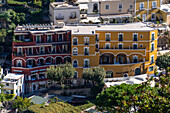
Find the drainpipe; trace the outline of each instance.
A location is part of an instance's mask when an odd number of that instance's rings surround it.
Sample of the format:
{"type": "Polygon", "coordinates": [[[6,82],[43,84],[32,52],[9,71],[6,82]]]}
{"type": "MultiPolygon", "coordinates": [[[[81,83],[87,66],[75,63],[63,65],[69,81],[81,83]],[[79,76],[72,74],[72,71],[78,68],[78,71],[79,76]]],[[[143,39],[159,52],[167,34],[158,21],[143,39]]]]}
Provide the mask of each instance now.
{"type": "Polygon", "coordinates": [[[147,22],[149,18],[149,0],[147,0],[147,22]]]}
{"type": "Polygon", "coordinates": [[[136,0],[135,0],[135,4],[134,9],[135,10],[134,17],[136,17],[136,0]]]}

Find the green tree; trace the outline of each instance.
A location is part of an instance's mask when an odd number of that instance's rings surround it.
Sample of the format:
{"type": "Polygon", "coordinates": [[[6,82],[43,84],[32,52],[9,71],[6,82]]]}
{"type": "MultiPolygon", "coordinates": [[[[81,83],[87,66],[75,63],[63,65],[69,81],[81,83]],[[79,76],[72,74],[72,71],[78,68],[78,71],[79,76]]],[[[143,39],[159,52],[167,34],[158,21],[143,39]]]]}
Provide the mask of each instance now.
{"type": "Polygon", "coordinates": [[[98,93],[99,93],[103,90],[104,84],[104,80],[106,73],[104,68],[100,67],[94,67],[96,68],[92,68],[84,69],[83,71],[82,78],[86,80],[91,81],[93,86],[91,88],[91,93],[92,95],[90,96],[95,97],[96,97],[98,93]]]}
{"type": "Polygon", "coordinates": [[[7,34],[6,29],[1,29],[0,32],[0,43],[1,43],[5,42],[5,38],[7,34]]]}
{"type": "Polygon", "coordinates": [[[167,113],[169,108],[170,108],[170,89],[169,91],[170,82],[169,84],[170,77],[169,75],[165,76],[165,75],[159,77],[159,79],[151,77],[148,81],[144,82],[140,85],[136,85],[134,84],[132,85],[124,84],[117,86],[111,87],[107,89],[98,95],[96,99],[95,103],[98,109],[102,111],[117,112],[125,112],[144,113],[167,113]],[[155,86],[154,87],[150,87],[151,83],[153,83],[153,81],[155,82],[155,86]]]}
{"type": "Polygon", "coordinates": [[[82,77],[83,79],[92,81],[92,83],[93,85],[102,83],[103,81],[104,83],[104,78],[106,74],[105,69],[100,67],[95,67],[97,68],[92,68],[84,69],[83,72],[82,77]]]}
{"type": "Polygon", "coordinates": [[[166,71],[166,76],[168,71],[167,70],[169,66],[170,68],[170,56],[167,54],[159,56],[158,56],[156,60],[156,65],[160,67],[160,68],[164,68],[166,71]]]}
{"type": "Polygon", "coordinates": [[[65,64],[64,64],[54,67],[56,66],[49,66],[51,67],[47,69],[47,75],[48,79],[52,80],[53,81],[57,81],[61,83],[61,86],[63,84],[63,80],[66,79],[74,78],[73,77],[75,72],[75,68],[73,68],[73,66],[71,64],[67,63],[65,64]]]}
{"type": "Polygon", "coordinates": [[[124,106],[124,102],[126,102],[130,99],[131,95],[134,95],[135,93],[135,88],[140,85],[136,85],[126,84],[125,83],[123,84],[112,87],[107,88],[106,90],[99,94],[96,98],[95,103],[97,107],[100,111],[107,111],[111,112],[115,111],[114,112],[118,111],[117,108],[129,111],[129,110],[131,106],[124,106]]]}
{"type": "Polygon", "coordinates": [[[14,99],[12,106],[14,109],[18,109],[18,112],[20,113],[25,110],[27,110],[30,105],[31,107],[31,100],[27,98],[24,98],[24,99],[21,97],[17,96],[17,99],[14,99]]]}
{"type": "Polygon", "coordinates": [[[154,73],[155,76],[159,75],[158,74],[157,68],[155,68],[154,73]]]}

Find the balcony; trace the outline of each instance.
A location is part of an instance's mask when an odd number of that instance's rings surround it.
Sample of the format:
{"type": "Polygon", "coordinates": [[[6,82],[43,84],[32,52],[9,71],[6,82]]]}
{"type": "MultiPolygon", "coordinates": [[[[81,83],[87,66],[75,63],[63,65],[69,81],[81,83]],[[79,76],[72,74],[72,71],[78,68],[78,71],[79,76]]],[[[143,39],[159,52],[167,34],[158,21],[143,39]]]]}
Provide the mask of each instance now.
{"type": "Polygon", "coordinates": [[[75,17],[70,16],[70,20],[76,20],[77,19],[76,15],[75,17]]]}
{"type": "Polygon", "coordinates": [[[100,54],[107,53],[107,52],[111,53],[115,55],[119,53],[127,53],[125,54],[129,55],[133,53],[138,53],[144,55],[145,55],[145,53],[146,49],[135,49],[129,48],[131,49],[126,48],[120,49],[113,48],[107,49],[103,48],[105,49],[99,49],[100,54]]]}
{"type": "Polygon", "coordinates": [[[64,20],[64,16],[60,17],[56,17],[56,20],[64,20]]]}
{"type": "Polygon", "coordinates": [[[158,7],[156,6],[152,6],[152,9],[158,9],[158,7]]]}
{"type": "Polygon", "coordinates": [[[23,46],[32,45],[36,45],[36,42],[34,41],[30,42],[32,41],[15,41],[14,43],[13,41],[13,46],[23,46]]]}
{"type": "Polygon", "coordinates": [[[144,7],[140,7],[139,10],[141,11],[146,9],[144,7]]]}

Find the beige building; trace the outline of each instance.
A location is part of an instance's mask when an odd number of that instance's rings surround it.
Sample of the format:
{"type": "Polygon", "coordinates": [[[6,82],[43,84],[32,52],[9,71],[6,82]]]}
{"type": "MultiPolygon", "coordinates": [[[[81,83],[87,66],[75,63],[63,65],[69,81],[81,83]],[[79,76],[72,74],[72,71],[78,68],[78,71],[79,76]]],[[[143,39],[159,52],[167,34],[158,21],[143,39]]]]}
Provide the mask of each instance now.
{"type": "Polygon", "coordinates": [[[170,24],[170,4],[163,4],[165,5],[161,5],[161,13],[163,21],[165,21],[169,26],[170,24]]]}
{"type": "Polygon", "coordinates": [[[53,22],[56,26],[57,22],[63,22],[67,24],[68,23],[78,23],[80,19],[80,15],[79,6],[70,4],[66,4],[63,2],[52,2],[54,3],[50,3],[49,8],[50,18],[51,22],[53,22]]]}
{"type": "Polygon", "coordinates": [[[1,82],[4,86],[2,87],[2,91],[7,94],[15,94],[15,96],[21,96],[22,93],[24,93],[24,74],[23,74],[10,73],[6,75],[1,82]]]}

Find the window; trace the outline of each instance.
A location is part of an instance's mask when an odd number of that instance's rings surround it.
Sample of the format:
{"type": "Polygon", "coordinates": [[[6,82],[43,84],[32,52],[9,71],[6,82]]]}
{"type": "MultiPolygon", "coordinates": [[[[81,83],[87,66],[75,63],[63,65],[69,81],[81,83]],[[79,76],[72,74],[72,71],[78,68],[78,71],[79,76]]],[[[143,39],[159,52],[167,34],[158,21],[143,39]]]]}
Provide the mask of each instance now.
{"type": "Polygon", "coordinates": [[[105,9],[108,10],[109,10],[110,6],[109,5],[105,5],[105,9]]]}
{"type": "Polygon", "coordinates": [[[154,63],[154,55],[152,55],[151,58],[151,63],[154,63]]]}
{"type": "Polygon", "coordinates": [[[149,68],[149,72],[153,71],[153,66],[152,66],[150,67],[149,68]]]}
{"type": "Polygon", "coordinates": [[[151,43],[151,51],[154,51],[154,43],[151,43]]]}
{"type": "Polygon", "coordinates": [[[18,93],[18,90],[16,90],[16,93],[18,93]]]}
{"type": "Polygon", "coordinates": [[[55,53],[56,51],[56,46],[52,46],[52,53],[55,53]]]}
{"type": "Polygon", "coordinates": [[[156,6],[157,2],[156,1],[152,1],[152,8],[156,8],[156,6]]]}
{"type": "Polygon", "coordinates": [[[52,35],[47,35],[47,42],[50,43],[52,42],[52,35]]]}
{"type": "Polygon", "coordinates": [[[16,85],[18,85],[18,82],[16,82],[16,85]]]}
{"type": "Polygon", "coordinates": [[[9,83],[6,83],[6,86],[9,86],[9,83]]]}
{"type": "Polygon", "coordinates": [[[105,35],[105,39],[106,41],[110,41],[110,33],[106,33],[105,35]]]}
{"type": "Polygon", "coordinates": [[[40,47],[40,54],[43,54],[44,52],[44,47],[40,47]]]}
{"type": "Polygon", "coordinates": [[[134,43],[136,44],[133,44],[133,49],[138,49],[138,44],[134,43]]]}
{"type": "Polygon", "coordinates": [[[17,48],[17,53],[18,55],[22,55],[22,48],[17,48]]]}
{"type": "Polygon", "coordinates": [[[143,47],[143,44],[140,44],[140,47],[143,47]]]}
{"type": "Polygon", "coordinates": [[[130,6],[130,9],[134,8],[133,7],[132,3],[130,6]]]}
{"type": "Polygon", "coordinates": [[[11,92],[12,95],[14,93],[12,89],[11,92]]]}
{"type": "Polygon", "coordinates": [[[41,36],[39,35],[37,36],[36,37],[36,43],[41,43],[41,36]]]}
{"type": "Polygon", "coordinates": [[[119,4],[119,10],[122,10],[123,6],[122,4],[119,4]]]}
{"type": "Polygon", "coordinates": [[[99,35],[97,34],[95,38],[96,41],[99,41],[99,35]]]}
{"type": "Polygon", "coordinates": [[[85,47],[84,50],[84,55],[89,55],[89,47],[85,47]]]}
{"type": "Polygon", "coordinates": [[[70,15],[70,19],[72,19],[76,18],[76,12],[71,12],[70,15]]]}
{"type": "Polygon", "coordinates": [[[77,37],[74,37],[73,40],[73,45],[78,45],[78,41],[77,37]]]}
{"type": "Polygon", "coordinates": [[[68,51],[67,47],[68,49],[68,45],[66,44],[64,45],[62,45],[62,52],[66,53],[68,51]]]}
{"type": "Polygon", "coordinates": [[[138,61],[138,56],[134,55],[136,56],[133,56],[133,63],[137,63],[138,61]]]}
{"type": "Polygon", "coordinates": [[[155,39],[155,33],[153,32],[151,36],[153,37],[151,37],[153,42],[155,39]]]}
{"type": "Polygon", "coordinates": [[[78,72],[76,70],[73,78],[78,78],[78,72]]]}
{"type": "Polygon", "coordinates": [[[139,34],[135,33],[133,35],[133,41],[138,41],[138,35],[139,34]]]}
{"type": "Polygon", "coordinates": [[[17,60],[17,67],[22,67],[22,60],[17,60]]]}
{"type": "Polygon", "coordinates": [[[20,41],[24,41],[24,35],[19,35],[19,39],[20,41]]]}
{"type": "Polygon", "coordinates": [[[106,74],[106,78],[112,78],[113,76],[113,72],[111,71],[107,71],[106,74]]]}
{"type": "Polygon", "coordinates": [[[73,48],[73,55],[78,55],[78,49],[77,48],[73,48]]]}
{"type": "Polygon", "coordinates": [[[140,3],[140,10],[144,10],[144,3],[140,3]]]}
{"type": "Polygon", "coordinates": [[[156,14],[154,13],[152,13],[151,18],[151,20],[156,20],[156,14]]]}
{"type": "Polygon", "coordinates": [[[84,43],[85,45],[89,45],[89,37],[84,37],[84,43]]]}
{"type": "Polygon", "coordinates": [[[63,41],[63,34],[58,34],[58,42],[59,42],[63,41]]]}
{"type": "Polygon", "coordinates": [[[95,49],[99,49],[99,43],[96,43],[95,47],[97,48],[95,49]]]}
{"type": "Polygon", "coordinates": [[[118,44],[118,49],[123,49],[123,44],[121,43],[118,44]]]}
{"type": "Polygon", "coordinates": [[[119,33],[118,37],[118,41],[123,41],[123,34],[121,33],[119,33]]]}
{"type": "Polygon", "coordinates": [[[106,47],[104,48],[109,49],[110,47],[110,43],[106,43],[106,47]]]}
{"type": "Polygon", "coordinates": [[[85,68],[89,67],[89,59],[84,59],[84,66],[85,68]]]}
{"type": "Polygon", "coordinates": [[[93,5],[93,12],[99,11],[98,10],[98,5],[99,4],[95,3],[93,5]]]}
{"type": "Polygon", "coordinates": [[[78,62],[79,61],[75,60],[73,62],[73,67],[78,67],[78,62]]]}
{"type": "Polygon", "coordinates": [[[143,35],[140,35],[140,38],[143,38],[143,35]]]}

